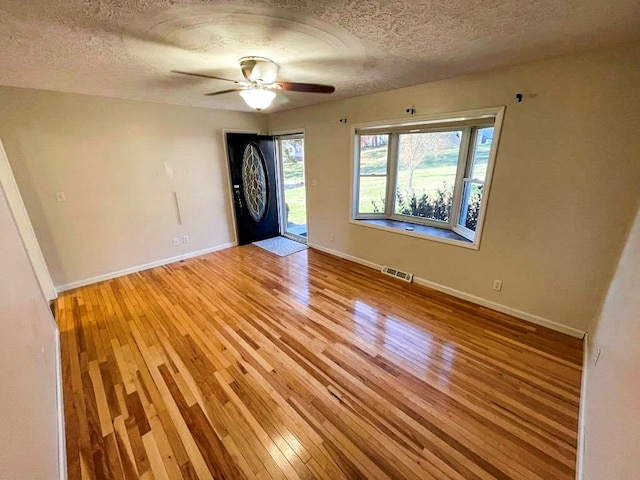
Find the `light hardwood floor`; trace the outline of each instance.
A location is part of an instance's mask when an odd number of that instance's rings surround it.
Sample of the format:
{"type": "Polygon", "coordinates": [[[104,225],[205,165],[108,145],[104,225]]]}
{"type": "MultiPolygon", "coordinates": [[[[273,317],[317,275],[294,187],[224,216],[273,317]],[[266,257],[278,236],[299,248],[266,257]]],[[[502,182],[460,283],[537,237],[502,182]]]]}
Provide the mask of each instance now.
{"type": "Polygon", "coordinates": [[[396,281],[364,267],[311,250],[280,258],[252,246],[235,248],[63,293],[56,306],[62,341],[67,458],[70,479],[244,479],[315,479],[574,479],[582,349],[581,341],[424,288],[396,281]]]}

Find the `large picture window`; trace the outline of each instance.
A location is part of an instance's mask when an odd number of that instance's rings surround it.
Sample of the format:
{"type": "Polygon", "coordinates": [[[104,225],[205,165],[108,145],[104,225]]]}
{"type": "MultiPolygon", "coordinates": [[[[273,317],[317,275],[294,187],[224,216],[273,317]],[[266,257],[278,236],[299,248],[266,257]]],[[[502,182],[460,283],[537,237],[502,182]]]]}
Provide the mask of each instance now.
{"type": "Polygon", "coordinates": [[[449,230],[460,236],[460,240],[477,244],[486,205],[486,200],[502,114],[502,108],[465,115],[455,114],[422,122],[381,126],[362,126],[355,129],[355,162],[354,219],[387,219],[385,225],[393,227],[393,221],[426,226],[449,230]]]}

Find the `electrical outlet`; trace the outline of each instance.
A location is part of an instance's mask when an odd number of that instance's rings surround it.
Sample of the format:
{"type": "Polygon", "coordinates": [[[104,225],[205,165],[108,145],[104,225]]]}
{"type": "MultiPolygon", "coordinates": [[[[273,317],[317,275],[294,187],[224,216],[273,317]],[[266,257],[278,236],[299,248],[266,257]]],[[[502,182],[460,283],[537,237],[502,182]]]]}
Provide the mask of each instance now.
{"type": "Polygon", "coordinates": [[[330,233],[329,238],[330,242],[334,242],[335,240],[335,235],[334,233],[330,233]]]}
{"type": "Polygon", "coordinates": [[[178,237],[174,237],[172,242],[173,244],[173,246],[179,246],[180,244],[180,238],[178,237]]]}
{"type": "Polygon", "coordinates": [[[189,242],[189,237],[188,235],[184,235],[182,238],[182,240],[184,244],[188,244],[189,242]]]}
{"type": "Polygon", "coordinates": [[[598,347],[595,359],[594,360],[594,366],[596,366],[599,360],[601,353],[601,349],[602,348],[598,347]]]}
{"type": "Polygon", "coordinates": [[[503,283],[502,280],[495,279],[493,283],[493,289],[499,292],[502,290],[503,283]]]}
{"type": "Polygon", "coordinates": [[[64,192],[56,192],[56,198],[58,202],[66,202],[66,196],[64,192]]]}

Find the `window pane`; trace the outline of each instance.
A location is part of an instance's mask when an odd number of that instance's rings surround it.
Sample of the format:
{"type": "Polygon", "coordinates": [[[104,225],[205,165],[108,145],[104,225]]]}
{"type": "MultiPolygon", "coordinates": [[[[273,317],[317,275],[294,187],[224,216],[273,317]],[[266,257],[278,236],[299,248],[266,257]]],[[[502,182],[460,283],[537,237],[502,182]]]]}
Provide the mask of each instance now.
{"type": "Polygon", "coordinates": [[[385,211],[386,185],[386,176],[381,176],[379,177],[361,177],[359,187],[360,185],[358,212],[361,213],[379,213],[383,214],[385,211]]]}
{"type": "Polygon", "coordinates": [[[484,185],[465,180],[464,184],[464,188],[461,206],[460,225],[465,227],[475,232],[477,227],[477,223],[481,205],[484,185]]]}
{"type": "Polygon", "coordinates": [[[386,175],[387,171],[388,145],[389,141],[389,135],[360,135],[360,175],[386,175]]]}
{"type": "Polygon", "coordinates": [[[486,173],[491,145],[492,144],[494,127],[488,127],[486,128],[481,128],[477,130],[476,140],[474,150],[473,160],[470,177],[480,181],[484,181],[486,177],[486,173]]]}
{"type": "Polygon", "coordinates": [[[462,135],[462,131],[411,133],[399,135],[398,173],[395,210],[396,214],[410,215],[445,222],[449,221],[462,135]]]}

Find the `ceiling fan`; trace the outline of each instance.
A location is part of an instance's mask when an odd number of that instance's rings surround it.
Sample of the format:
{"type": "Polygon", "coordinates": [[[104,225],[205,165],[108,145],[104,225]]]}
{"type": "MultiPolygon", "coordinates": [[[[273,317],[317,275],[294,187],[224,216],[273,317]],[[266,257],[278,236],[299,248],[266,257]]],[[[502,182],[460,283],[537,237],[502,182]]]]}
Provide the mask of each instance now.
{"type": "Polygon", "coordinates": [[[310,93],[322,93],[329,94],[335,91],[335,86],[317,84],[276,81],[279,66],[273,61],[263,57],[250,56],[239,58],[240,70],[247,81],[243,82],[205,74],[172,70],[173,73],[233,82],[239,86],[235,88],[204,94],[209,96],[218,95],[234,92],[238,92],[249,106],[258,111],[268,107],[275,97],[277,90],[310,93]]]}

